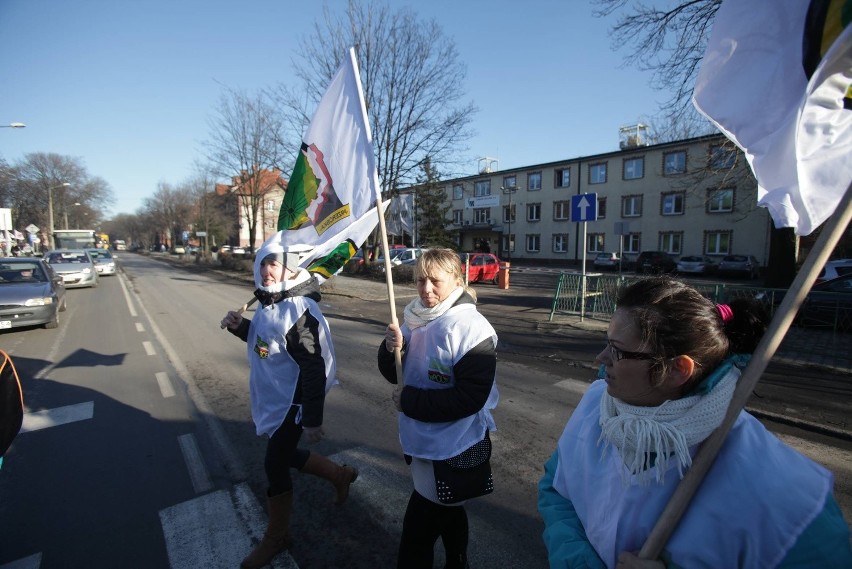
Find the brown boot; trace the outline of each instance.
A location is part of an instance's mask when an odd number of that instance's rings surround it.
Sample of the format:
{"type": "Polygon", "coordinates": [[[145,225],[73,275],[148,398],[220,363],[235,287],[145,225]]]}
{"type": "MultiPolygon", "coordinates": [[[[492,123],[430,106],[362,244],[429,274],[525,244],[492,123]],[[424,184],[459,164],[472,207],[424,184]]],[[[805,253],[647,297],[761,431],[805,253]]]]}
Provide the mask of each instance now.
{"type": "Polygon", "coordinates": [[[334,503],[339,505],[345,502],[348,497],[350,485],[357,479],[358,471],[353,467],[346,465],[339,465],[321,455],[311,452],[301,472],[314,475],[325,479],[331,482],[335,488],[336,492],[334,503]]]}
{"type": "Polygon", "coordinates": [[[240,564],[241,569],[259,569],[269,564],[275,556],[289,547],[289,520],[292,508],[292,502],[293,494],[291,490],[278,495],[267,498],[269,520],[267,529],[261,541],[245,559],[240,564]]]}

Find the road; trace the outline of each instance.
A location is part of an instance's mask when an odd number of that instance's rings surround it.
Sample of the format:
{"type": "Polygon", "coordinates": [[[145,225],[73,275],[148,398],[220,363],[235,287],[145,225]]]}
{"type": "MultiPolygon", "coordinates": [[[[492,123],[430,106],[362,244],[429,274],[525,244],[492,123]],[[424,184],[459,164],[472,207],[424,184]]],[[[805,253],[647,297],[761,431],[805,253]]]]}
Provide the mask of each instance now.
{"type": "MultiPolygon", "coordinates": [[[[249,412],[245,344],[218,328],[222,314],[249,299],[251,286],[212,273],[184,271],[144,256],[120,254],[121,275],[102,279],[100,288],[69,291],[69,308],[58,330],[37,329],[0,334],[2,345],[14,358],[24,383],[28,415],[25,425],[39,428],[22,433],[12,446],[0,474],[0,567],[56,568],[81,567],[235,567],[263,528],[263,440],[255,435],[249,412]]],[[[337,460],[358,466],[361,473],[345,506],[333,507],[331,487],[309,476],[295,474],[296,500],[292,526],[294,546],[275,561],[278,567],[325,568],[387,566],[395,557],[402,516],[411,485],[399,448],[390,387],[375,370],[375,353],[390,312],[385,302],[334,289],[321,302],[333,330],[341,384],[326,398],[325,440],[312,448],[337,460]]],[[[477,285],[483,306],[501,336],[498,378],[501,400],[495,414],[494,458],[495,493],[469,504],[471,566],[535,568],[547,566],[535,504],[537,481],[566,421],[594,374],[589,361],[600,342],[600,333],[549,335],[530,328],[484,285],[477,285]]],[[[770,426],[781,438],[835,471],[838,497],[848,520],[852,511],[852,443],[782,425],[770,426]]],[[[404,291],[396,297],[399,312],[412,296],[404,291]]],[[[529,295],[546,304],[530,284],[529,295]]]]}

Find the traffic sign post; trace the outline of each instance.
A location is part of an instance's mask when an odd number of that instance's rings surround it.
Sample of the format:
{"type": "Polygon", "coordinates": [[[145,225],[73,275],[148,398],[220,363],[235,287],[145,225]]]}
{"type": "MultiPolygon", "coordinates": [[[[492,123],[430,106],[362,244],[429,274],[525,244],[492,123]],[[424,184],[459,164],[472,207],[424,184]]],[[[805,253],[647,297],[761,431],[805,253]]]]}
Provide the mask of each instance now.
{"type": "Polygon", "coordinates": [[[583,223],[582,263],[581,312],[581,323],[584,319],[586,295],[586,281],[587,277],[586,272],[587,228],[587,221],[597,221],[597,193],[589,193],[572,196],[571,201],[571,221],[583,223]]]}

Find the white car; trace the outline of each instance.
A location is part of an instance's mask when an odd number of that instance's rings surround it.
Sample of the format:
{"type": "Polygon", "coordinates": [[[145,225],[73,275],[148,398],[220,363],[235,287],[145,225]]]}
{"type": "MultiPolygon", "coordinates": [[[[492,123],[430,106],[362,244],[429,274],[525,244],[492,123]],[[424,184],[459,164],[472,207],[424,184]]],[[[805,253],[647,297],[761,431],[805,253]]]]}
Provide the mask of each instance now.
{"type": "Polygon", "coordinates": [[[95,263],[95,267],[99,275],[116,275],[116,268],[115,259],[111,252],[107,249],[97,248],[87,250],[95,263]]]}
{"type": "Polygon", "coordinates": [[[852,259],[837,259],[828,261],[820,273],[816,280],[817,283],[837,278],[837,277],[852,274],[852,259]]]}

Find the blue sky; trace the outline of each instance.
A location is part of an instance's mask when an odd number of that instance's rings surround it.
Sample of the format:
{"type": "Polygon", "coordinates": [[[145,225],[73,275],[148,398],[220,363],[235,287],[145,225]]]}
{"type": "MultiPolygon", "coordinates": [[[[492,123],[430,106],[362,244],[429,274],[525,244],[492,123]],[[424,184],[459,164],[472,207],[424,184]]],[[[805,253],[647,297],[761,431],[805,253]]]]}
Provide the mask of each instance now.
{"type": "MultiPolygon", "coordinates": [[[[192,175],[195,163],[203,159],[203,141],[208,138],[209,123],[224,85],[249,92],[281,82],[295,84],[291,68],[300,44],[322,11],[322,2],[279,0],[0,0],[0,125],[23,121],[25,129],[0,129],[0,155],[12,164],[29,152],[48,152],[80,158],[90,174],[107,180],[117,200],[104,214],[134,213],[162,181],[177,185],[192,175]]],[[[613,21],[592,17],[592,3],[580,0],[432,0],[424,1],[388,0],[392,7],[411,6],[422,18],[435,19],[455,43],[468,71],[465,92],[480,109],[472,125],[478,134],[471,142],[469,173],[476,172],[478,156],[497,158],[499,170],[617,150],[619,127],[649,120],[665,95],[649,87],[650,75],[625,68],[622,53],[613,52],[607,32],[613,21]]],[[[327,0],[333,10],[344,9],[346,0],[327,0]]]]}

